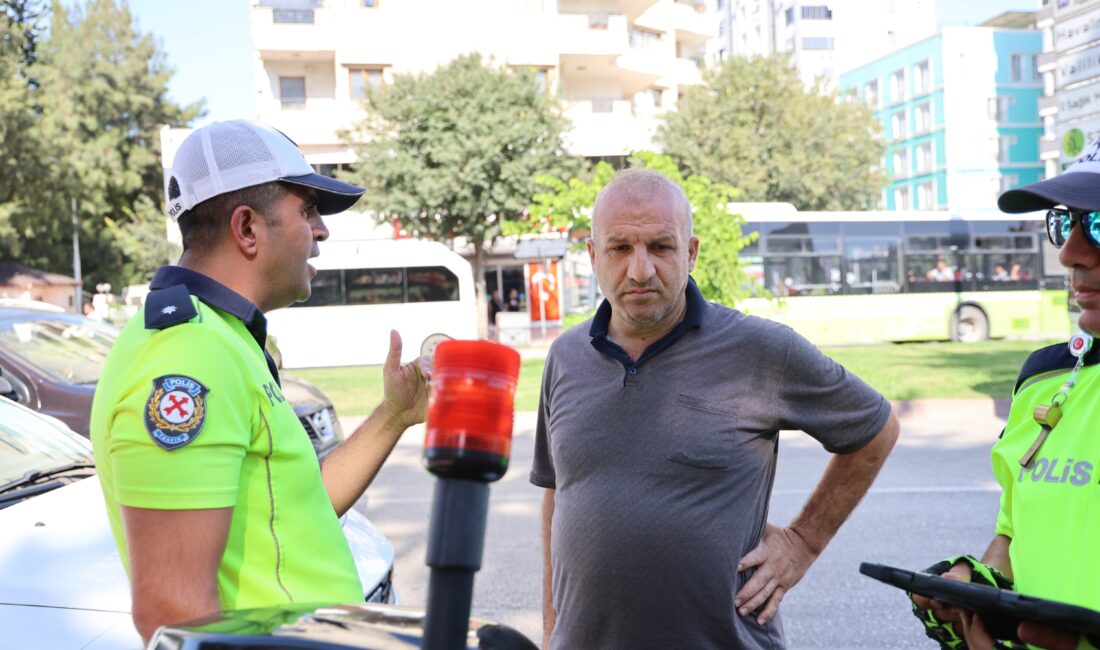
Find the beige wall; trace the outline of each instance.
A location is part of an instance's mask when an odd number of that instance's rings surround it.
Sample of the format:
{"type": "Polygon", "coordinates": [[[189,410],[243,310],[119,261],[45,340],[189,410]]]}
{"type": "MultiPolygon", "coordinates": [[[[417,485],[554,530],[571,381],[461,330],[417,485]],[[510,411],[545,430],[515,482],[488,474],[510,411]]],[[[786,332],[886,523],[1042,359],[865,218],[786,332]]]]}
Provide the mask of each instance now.
{"type": "Polygon", "coordinates": [[[717,20],[702,2],[695,4],[665,0],[478,0],[469,4],[447,0],[382,0],[378,8],[363,8],[357,0],[326,0],[313,13],[313,24],[273,23],[272,9],[252,4],[252,33],[256,57],[255,88],[259,118],[284,130],[300,144],[312,162],[353,162],[355,154],[341,146],[337,133],[363,116],[357,102],[351,98],[348,70],[353,67],[380,67],[387,82],[397,73],[428,72],[464,53],[478,52],[498,66],[532,66],[547,71],[551,92],[561,92],[574,127],[569,139],[573,153],[585,155],[616,155],[651,146],[655,110],[646,101],[640,108],[630,105],[636,92],[654,87],[662,90],[662,110],[674,109],[680,85],[700,82],[698,65],[682,56],[696,55],[717,33],[717,20]],[[306,76],[306,109],[283,110],[279,98],[279,76],[306,76]],[[631,30],[663,33],[663,41],[658,48],[631,47],[631,30]]]}

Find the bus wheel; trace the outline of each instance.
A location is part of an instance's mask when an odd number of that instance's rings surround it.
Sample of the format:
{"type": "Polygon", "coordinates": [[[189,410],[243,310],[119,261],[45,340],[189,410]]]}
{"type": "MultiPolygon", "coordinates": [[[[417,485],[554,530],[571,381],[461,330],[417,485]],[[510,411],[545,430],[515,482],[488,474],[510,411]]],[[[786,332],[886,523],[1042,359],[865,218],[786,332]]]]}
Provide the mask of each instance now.
{"type": "Polygon", "coordinates": [[[436,347],[443,341],[451,340],[453,338],[443,333],[438,333],[428,336],[422,343],[420,349],[421,355],[433,357],[436,347]]]}
{"type": "Polygon", "coordinates": [[[962,305],[955,313],[952,318],[951,329],[951,340],[959,342],[974,342],[987,340],[989,336],[989,324],[985,313],[978,307],[971,305],[962,305]]]}

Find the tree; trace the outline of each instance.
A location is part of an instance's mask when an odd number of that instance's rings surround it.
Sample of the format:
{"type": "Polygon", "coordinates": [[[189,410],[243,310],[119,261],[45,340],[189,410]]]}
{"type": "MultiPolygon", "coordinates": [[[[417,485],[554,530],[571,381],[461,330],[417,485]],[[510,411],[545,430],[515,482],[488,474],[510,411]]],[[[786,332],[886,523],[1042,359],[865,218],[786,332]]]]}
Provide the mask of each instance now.
{"type": "MultiPolygon", "coordinates": [[[[757,233],[743,234],[744,219],[739,214],[729,214],[726,205],[740,193],[737,189],[697,174],[684,177],[671,157],[645,151],[635,153],[631,158],[631,165],[657,171],[683,188],[692,207],[694,233],[701,241],[699,257],[692,275],[705,298],[731,306],[747,296],[767,294],[745,270],[746,262],[739,257],[739,251],[756,239],[757,233]]],[[[601,161],[587,175],[572,177],[566,180],[548,175],[537,177],[541,190],[534,194],[529,220],[510,225],[508,229],[511,234],[542,231],[547,228],[566,229],[570,232],[587,234],[591,228],[591,210],[599,191],[614,177],[614,168],[601,161]]]]}
{"type": "MultiPolygon", "coordinates": [[[[346,177],[368,189],[361,203],[381,223],[395,223],[414,236],[438,240],[465,238],[473,248],[473,265],[479,305],[485,305],[484,258],[506,222],[522,218],[536,186],[533,178],[540,173],[561,173],[575,167],[563,149],[562,138],[566,125],[558,103],[547,96],[530,72],[502,69],[486,64],[477,53],[461,56],[431,73],[395,75],[393,83],[382,91],[370,91],[364,105],[366,118],[342,136],[358,153],[357,171],[346,177]]],[[[486,309],[479,309],[479,329],[484,336],[487,320],[486,309]]]]}
{"type": "MultiPolygon", "coordinates": [[[[105,281],[117,286],[145,279],[156,266],[166,261],[170,252],[161,215],[163,176],[160,161],[160,126],[183,126],[199,114],[199,105],[182,107],[167,99],[167,83],[172,73],[153,37],[137,32],[129,8],[112,0],[90,0],[83,5],[69,8],[54,0],[48,12],[50,23],[46,37],[36,25],[38,13],[27,9],[21,30],[32,35],[33,57],[24,57],[28,84],[22,95],[0,93],[0,114],[26,103],[32,107],[23,131],[24,140],[14,144],[0,138],[0,161],[17,160],[21,173],[18,186],[5,190],[5,179],[0,181],[0,231],[13,235],[0,237],[0,258],[12,258],[53,272],[72,272],[72,212],[75,199],[86,288],[105,281]]],[[[34,3],[3,0],[7,7],[34,3]]]]}
{"type": "Polygon", "coordinates": [[[0,0],[0,242],[15,242],[20,234],[17,225],[21,213],[32,200],[25,191],[36,167],[34,160],[37,148],[31,133],[36,117],[35,105],[37,84],[32,75],[32,69],[36,62],[38,42],[41,37],[43,9],[40,2],[32,0],[0,0]]]}
{"type": "Polygon", "coordinates": [[[808,91],[785,56],[751,58],[735,57],[704,73],[704,84],[688,88],[676,111],[665,114],[656,139],[685,173],[702,175],[741,189],[741,201],[787,201],[802,210],[873,209],[887,180],[879,168],[885,145],[878,135],[879,127],[866,106],[837,103],[835,93],[825,92],[820,84],[808,91]]]}

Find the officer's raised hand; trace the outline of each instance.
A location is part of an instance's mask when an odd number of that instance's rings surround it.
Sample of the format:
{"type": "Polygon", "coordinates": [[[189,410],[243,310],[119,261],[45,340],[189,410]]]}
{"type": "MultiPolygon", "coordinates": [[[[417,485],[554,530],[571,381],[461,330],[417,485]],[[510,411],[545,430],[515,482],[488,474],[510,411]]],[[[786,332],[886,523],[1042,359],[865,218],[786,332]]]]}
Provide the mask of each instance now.
{"type": "Polygon", "coordinates": [[[396,422],[405,428],[425,421],[430,387],[429,381],[432,367],[432,357],[422,356],[406,364],[401,364],[402,342],[400,335],[395,329],[390,331],[390,348],[383,368],[384,398],[382,406],[388,410],[396,422]]]}

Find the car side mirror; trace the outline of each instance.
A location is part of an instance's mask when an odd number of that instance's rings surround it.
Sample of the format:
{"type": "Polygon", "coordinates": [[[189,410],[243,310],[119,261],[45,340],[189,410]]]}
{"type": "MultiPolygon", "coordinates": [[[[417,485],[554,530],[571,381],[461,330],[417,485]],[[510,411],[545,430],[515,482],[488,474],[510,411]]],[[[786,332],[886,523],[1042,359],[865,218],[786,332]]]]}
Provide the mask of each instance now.
{"type": "Polygon", "coordinates": [[[0,396],[4,396],[14,400],[14,401],[18,401],[14,385],[4,377],[0,375],[0,396]]]}

